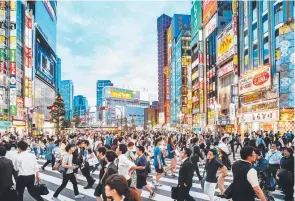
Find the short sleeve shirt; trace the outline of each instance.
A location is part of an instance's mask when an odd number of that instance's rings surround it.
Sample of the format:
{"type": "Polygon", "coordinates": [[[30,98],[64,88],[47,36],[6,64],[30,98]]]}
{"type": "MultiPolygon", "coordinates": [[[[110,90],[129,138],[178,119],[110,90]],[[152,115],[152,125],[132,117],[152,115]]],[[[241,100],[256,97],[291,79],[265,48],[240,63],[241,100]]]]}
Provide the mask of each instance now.
{"type": "MultiPolygon", "coordinates": [[[[71,155],[65,154],[63,157],[63,161],[66,162],[67,165],[72,166],[72,164],[73,156],[71,155]]],[[[68,174],[73,173],[73,169],[72,168],[68,168],[70,169],[67,169],[66,174],[68,174]]]]}
{"type": "MultiPolygon", "coordinates": [[[[147,160],[145,156],[143,154],[142,156],[137,158],[135,162],[136,165],[139,166],[145,166],[145,168],[147,164],[147,160]]],[[[139,175],[143,176],[147,176],[147,171],[145,170],[136,170],[136,174],[139,175]]]]}
{"type": "Polygon", "coordinates": [[[154,156],[153,165],[155,166],[159,166],[157,158],[159,156],[161,164],[159,165],[162,165],[161,152],[161,151],[160,147],[156,146],[154,149],[154,156]]]}
{"type": "Polygon", "coordinates": [[[217,183],[217,179],[216,174],[219,168],[222,168],[224,166],[221,162],[216,160],[217,159],[214,159],[212,160],[206,164],[206,181],[212,183],[217,183]]]}

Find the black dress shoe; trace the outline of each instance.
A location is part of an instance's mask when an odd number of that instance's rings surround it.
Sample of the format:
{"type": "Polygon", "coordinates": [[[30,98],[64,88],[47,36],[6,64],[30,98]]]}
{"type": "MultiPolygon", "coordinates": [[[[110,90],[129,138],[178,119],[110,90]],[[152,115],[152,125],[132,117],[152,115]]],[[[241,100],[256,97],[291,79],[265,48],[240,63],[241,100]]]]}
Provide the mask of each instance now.
{"type": "Polygon", "coordinates": [[[88,185],[83,188],[85,189],[91,189],[93,187],[88,185]]]}

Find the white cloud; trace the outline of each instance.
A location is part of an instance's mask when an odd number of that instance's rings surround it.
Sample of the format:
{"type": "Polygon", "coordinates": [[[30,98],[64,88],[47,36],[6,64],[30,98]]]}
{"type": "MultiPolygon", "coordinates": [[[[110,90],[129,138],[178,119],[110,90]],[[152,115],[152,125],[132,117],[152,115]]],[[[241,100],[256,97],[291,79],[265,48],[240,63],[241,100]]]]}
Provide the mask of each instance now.
{"type": "MultiPolygon", "coordinates": [[[[112,8],[112,3],[108,9],[108,4],[103,6],[105,13],[90,11],[82,15],[73,5],[68,2],[59,4],[59,12],[64,11],[59,17],[59,26],[62,33],[58,38],[57,52],[62,61],[62,79],[72,79],[74,83],[75,95],[81,94],[87,97],[89,101],[89,105],[95,105],[96,101],[96,80],[103,79],[110,79],[116,86],[139,90],[148,89],[150,100],[157,100],[157,47],[156,18],[162,14],[167,7],[175,8],[168,2],[151,3],[147,2],[140,3],[136,2],[124,2],[125,9],[117,8],[112,8]],[[80,47],[74,44],[86,42],[83,38],[91,36],[92,42],[88,50],[95,49],[85,56],[72,54],[80,47]],[[111,17],[105,15],[109,9],[113,9],[115,15],[111,17]],[[106,38],[111,41],[104,41],[102,44],[97,42],[100,37],[106,38]],[[80,34],[75,38],[69,38],[68,34],[72,34],[72,32],[80,34]],[[64,41],[76,41],[66,46],[64,41]],[[91,16],[97,16],[85,18],[88,13],[91,16]],[[71,21],[63,21],[70,17],[71,21]]],[[[88,6],[95,7],[102,6],[101,2],[92,2],[88,6]]],[[[82,5],[87,6],[87,2],[82,5]]],[[[80,7],[79,11],[84,11],[80,7]]],[[[178,5],[185,4],[180,2],[178,5]]],[[[84,51],[82,55],[85,55],[84,51]]]]}

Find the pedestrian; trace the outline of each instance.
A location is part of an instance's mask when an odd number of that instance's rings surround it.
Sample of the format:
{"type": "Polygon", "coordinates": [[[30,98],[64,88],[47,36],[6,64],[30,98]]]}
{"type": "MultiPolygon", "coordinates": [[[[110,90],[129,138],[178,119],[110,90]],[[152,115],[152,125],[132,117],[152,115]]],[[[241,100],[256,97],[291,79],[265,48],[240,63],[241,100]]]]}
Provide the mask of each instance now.
{"type": "Polygon", "coordinates": [[[128,149],[126,145],[127,144],[119,144],[116,150],[116,153],[118,157],[118,161],[117,165],[118,169],[118,174],[124,176],[126,178],[128,185],[128,187],[130,187],[132,182],[131,178],[129,174],[130,169],[134,167],[136,165],[133,162],[127,159],[126,155],[125,155],[128,149]]]}
{"type": "Polygon", "coordinates": [[[234,135],[234,133],[232,133],[231,138],[231,140],[229,142],[231,148],[231,152],[233,155],[233,160],[235,161],[236,160],[235,157],[235,151],[234,147],[236,143],[236,139],[234,135]]]}
{"type": "Polygon", "coordinates": [[[265,159],[268,161],[269,166],[268,170],[269,170],[268,174],[270,178],[271,176],[276,179],[276,180],[278,184],[278,181],[276,177],[277,172],[280,167],[280,161],[282,157],[282,156],[281,152],[277,150],[277,146],[275,142],[273,142],[270,150],[266,155],[265,159]]]}
{"type": "Polygon", "coordinates": [[[162,139],[160,138],[159,138],[155,140],[154,157],[153,164],[155,168],[156,172],[156,176],[154,181],[152,182],[155,187],[159,186],[163,186],[162,185],[158,183],[158,182],[163,175],[164,171],[163,167],[163,163],[161,155],[161,151],[160,147],[162,139]]]}
{"type": "Polygon", "coordinates": [[[281,186],[283,192],[285,195],[285,201],[293,201],[294,187],[294,161],[293,150],[290,148],[284,148],[284,157],[282,157],[280,164],[281,167],[279,171],[278,172],[279,182],[280,188],[281,186]]]}
{"type": "Polygon", "coordinates": [[[47,160],[45,164],[40,168],[44,171],[46,166],[47,166],[50,162],[52,166],[52,170],[54,166],[53,158],[54,160],[53,152],[54,146],[55,148],[54,143],[54,139],[52,138],[48,141],[50,142],[46,145],[46,149],[45,158],[47,160]]]}
{"type": "Polygon", "coordinates": [[[175,174],[174,173],[176,169],[177,161],[177,157],[175,152],[176,148],[175,144],[174,143],[174,135],[170,135],[168,139],[167,149],[168,155],[169,160],[170,158],[170,167],[169,167],[164,171],[170,171],[171,175],[171,176],[175,177],[175,174]]]}
{"type": "Polygon", "coordinates": [[[9,194],[10,188],[12,187],[13,183],[12,179],[13,171],[13,162],[9,159],[5,157],[6,153],[7,153],[6,149],[2,146],[0,146],[0,187],[0,200],[7,201],[5,200],[9,201],[12,200],[12,199],[9,194]]]}
{"type": "Polygon", "coordinates": [[[135,162],[136,166],[135,168],[136,172],[137,179],[136,184],[137,192],[139,196],[140,196],[142,192],[142,188],[145,187],[146,190],[150,193],[149,198],[151,199],[155,197],[156,195],[146,181],[148,176],[147,165],[148,167],[148,162],[146,157],[144,153],[145,153],[145,148],[142,146],[137,146],[136,153],[138,157],[137,158],[135,162]]]}
{"type": "Polygon", "coordinates": [[[194,173],[194,169],[193,164],[190,159],[192,152],[193,151],[189,148],[184,148],[181,153],[181,164],[179,172],[178,183],[179,188],[178,192],[178,196],[177,201],[185,201],[183,200],[190,201],[195,201],[189,193],[192,186],[192,180],[194,173]]]}
{"type": "Polygon", "coordinates": [[[198,143],[199,140],[198,137],[196,137],[192,139],[192,144],[191,148],[192,150],[192,154],[190,158],[192,163],[193,163],[194,170],[195,170],[197,175],[199,179],[200,182],[202,179],[202,177],[199,170],[199,167],[200,157],[203,161],[204,159],[204,158],[202,154],[201,153],[200,147],[199,147],[197,143],[198,143]]]}
{"type": "Polygon", "coordinates": [[[242,142],[241,144],[242,138],[241,140],[241,135],[240,134],[236,136],[236,154],[239,147],[242,148],[242,142]]]}
{"type": "Polygon", "coordinates": [[[233,178],[233,184],[231,185],[232,191],[232,200],[235,201],[255,201],[255,192],[257,196],[261,201],[266,201],[264,194],[259,185],[256,169],[252,168],[252,164],[256,159],[256,155],[254,151],[254,147],[246,146],[241,149],[240,153],[241,157],[242,160],[239,160],[235,162],[232,166],[233,178]]]}
{"type": "Polygon", "coordinates": [[[79,194],[77,182],[73,172],[74,169],[78,168],[78,166],[72,163],[73,159],[73,155],[72,154],[75,150],[75,145],[73,144],[69,144],[65,147],[65,151],[68,153],[64,155],[62,161],[62,166],[65,170],[61,177],[63,177],[61,186],[57,189],[53,195],[52,200],[56,201],[60,201],[58,198],[58,196],[62,190],[66,187],[69,180],[70,180],[73,185],[74,195],[75,193],[75,199],[79,199],[84,197],[84,195],[79,194]]]}
{"type": "Polygon", "coordinates": [[[266,145],[262,137],[262,135],[259,135],[257,139],[256,140],[256,147],[258,147],[258,148],[262,153],[263,157],[265,157],[266,147],[266,145]]]}
{"type": "Polygon", "coordinates": [[[83,140],[82,144],[81,155],[83,157],[81,157],[83,161],[81,167],[81,171],[83,175],[86,179],[87,181],[87,185],[83,188],[86,189],[91,189],[96,180],[94,179],[93,178],[90,173],[91,171],[91,169],[87,160],[88,160],[89,155],[90,155],[88,150],[90,145],[88,140],[83,140]]]}
{"type": "Polygon", "coordinates": [[[20,199],[20,201],[23,201],[23,196],[25,188],[27,188],[29,193],[35,200],[39,201],[43,201],[43,199],[40,195],[35,189],[34,187],[35,181],[35,174],[37,170],[37,161],[35,156],[27,151],[28,145],[25,141],[19,141],[17,145],[19,154],[16,160],[16,163],[15,170],[18,171],[18,177],[16,183],[16,188],[18,192],[20,199]]]}
{"type": "Polygon", "coordinates": [[[106,185],[106,182],[109,177],[114,174],[117,174],[118,172],[117,167],[114,162],[117,156],[115,152],[111,150],[107,150],[105,155],[105,159],[107,163],[105,167],[106,167],[106,169],[102,178],[100,182],[101,184],[102,189],[99,190],[102,192],[102,196],[104,201],[107,201],[107,198],[104,186],[106,185]]]}
{"type": "Polygon", "coordinates": [[[221,197],[223,195],[225,190],[224,183],[225,178],[227,175],[227,170],[231,170],[231,162],[229,158],[228,153],[229,152],[227,147],[226,144],[222,143],[218,145],[218,149],[219,157],[217,160],[219,160],[226,168],[226,170],[220,171],[217,172],[218,180],[218,188],[220,189],[220,193],[221,197]]]}
{"type": "Polygon", "coordinates": [[[140,201],[141,199],[134,189],[128,187],[127,182],[124,176],[115,174],[113,175],[112,175],[107,179],[105,188],[106,196],[113,199],[115,201],[140,201]]]}
{"type": "Polygon", "coordinates": [[[204,193],[209,197],[210,201],[214,201],[214,197],[215,189],[217,184],[217,180],[216,175],[218,171],[221,173],[223,173],[225,176],[227,171],[225,166],[219,161],[215,159],[216,154],[217,154],[215,150],[213,149],[209,149],[208,151],[206,164],[205,166],[206,176],[204,186],[204,193]]]}
{"type": "MultiPolygon", "coordinates": [[[[99,174],[99,180],[101,181],[103,176],[105,172],[105,166],[107,165],[107,161],[105,159],[105,155],[106,151],[107,151],[105,147],[99,147],[97,153],[97,158],[98,156],[100,166],[101,166],[99,174]]],[[[102,194],[102,192],[100,188],[100,185],[97,185],[95,189],[94,195],[96,196],[96,200],[98,201],[102,201],[101,197],[100,197],[102,194]]]]}

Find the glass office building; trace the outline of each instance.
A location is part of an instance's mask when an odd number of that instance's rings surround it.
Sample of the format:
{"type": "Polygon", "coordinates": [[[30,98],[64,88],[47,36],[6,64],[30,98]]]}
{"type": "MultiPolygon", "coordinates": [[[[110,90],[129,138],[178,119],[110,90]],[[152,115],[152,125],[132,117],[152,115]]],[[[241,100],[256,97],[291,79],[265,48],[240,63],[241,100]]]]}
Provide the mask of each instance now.
{"type": "Polygon", "coordinates": [[[73,108],[74,94],[74,86],[72,80],[62,80],[61,82],[61,86],[60,93],[63,99],[64,103],[64,105],[66,113],[65,118],[71,120],[73,118],[74,106],[73,108]]]}

